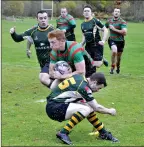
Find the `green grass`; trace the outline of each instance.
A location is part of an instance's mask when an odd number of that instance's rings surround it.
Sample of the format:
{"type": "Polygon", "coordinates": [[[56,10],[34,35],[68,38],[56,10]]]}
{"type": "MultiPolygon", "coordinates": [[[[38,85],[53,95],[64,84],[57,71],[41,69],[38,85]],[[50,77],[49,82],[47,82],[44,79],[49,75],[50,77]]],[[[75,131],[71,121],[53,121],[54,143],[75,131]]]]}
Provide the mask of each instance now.
{"type": "MultiPolygon", "coordinates": [[[[13,22],[2,20],[2,102],[2,123],[1,127],[2,135],[2,146],[62,146],[63,144],[56,139],[55,135],[58,130],[63,127],[66,122],[59,123],[48,118],[45,111],[46,102],[41,103],[35,102],[44,98],[51,92],[40,83],[38,77],[40,69],[37,60],[34,48],[32,46],[32,56],[30,60],[26,56],[26,41],[19,43],[15,43],[10,37],[9,30],[12,26],[16,26],[16,31],[20,33],[37,23],[34,19],[27,19],[22,22],[13,22]]],[[[108,115],[98,114],[100,120],[104,123],[106,128],[114,134],[120,141],[120,143],[114,144],[108,141],[97,140],[95,136],[88,136],[88,133],[92,130],[92,126],[85,120],[75,127],[70,135],[71,139],[75,145],[80,146],[144,146],[144,74],[144,24],[142,23],[128,23],[128,34],[126,37],[126,44],[121,64],[121,72],[118,76],[117,74],[111,75],[109,73],[110,65],[108,68],[103,66],[97,71],[102,71],[106,75],[108,86],[100,91],[99,93],[94,94],[99,103],[107,107],[114,107],[117,111],[117,116],[113,117],[108,115]]],[[[77,20],[77,27],[75,31],[76,33],[77,41],[81,42],[81,37],[80,24],[83,20],[77,20]]],[[[110,63],[110,57],[111,53],[106,43],[105,48],[105,56],[110,63]]],[[[55,20],[49,23],[55,24],[55,20]]]]}

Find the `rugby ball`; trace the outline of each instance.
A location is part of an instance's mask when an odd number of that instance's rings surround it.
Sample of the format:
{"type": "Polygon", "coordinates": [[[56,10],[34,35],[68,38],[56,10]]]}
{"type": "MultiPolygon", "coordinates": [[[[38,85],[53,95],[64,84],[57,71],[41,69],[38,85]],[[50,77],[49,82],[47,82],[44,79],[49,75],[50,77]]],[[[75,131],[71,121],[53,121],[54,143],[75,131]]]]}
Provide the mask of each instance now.
{"type": "Polygon", "coordinates": [[[58,72],[62,75],[67,74],[72,72],[70,65],[65,61],[60,61],[56,62],[56,63],[54,67],[54,70],[58,72]]]}

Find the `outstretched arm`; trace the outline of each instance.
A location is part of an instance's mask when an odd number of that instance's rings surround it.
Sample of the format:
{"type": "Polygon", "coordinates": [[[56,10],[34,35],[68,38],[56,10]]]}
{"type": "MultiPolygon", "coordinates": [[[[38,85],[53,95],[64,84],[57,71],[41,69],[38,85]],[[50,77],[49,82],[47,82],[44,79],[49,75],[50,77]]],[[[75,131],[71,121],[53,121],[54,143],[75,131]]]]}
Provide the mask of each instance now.
{"type": "Polygon", "coordinates": [[[105,114],[116,115],[116,110],[113,108],[107,108],[97,103],[98,102],[94,99],[91,101],[87,103],[94,109],[94,111],[105,114]]]}
{"type": "Polygon", "coordinates": [[[18,35],[17,33],[16,35],[15,28],[16,27],[14,27],[10,29],[10,33],[12,38],[15,42],[20,42],[24,40],[23,36],[21,35],[23,34],[18,35]]]}

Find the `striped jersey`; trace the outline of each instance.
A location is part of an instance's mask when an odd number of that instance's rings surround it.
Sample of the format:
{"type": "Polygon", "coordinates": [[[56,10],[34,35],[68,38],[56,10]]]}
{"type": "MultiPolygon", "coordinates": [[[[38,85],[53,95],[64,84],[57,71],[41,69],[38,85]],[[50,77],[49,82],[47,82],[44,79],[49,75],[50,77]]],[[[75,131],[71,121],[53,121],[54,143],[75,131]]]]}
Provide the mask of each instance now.
{"type": "Polygon", "coordinates": [[[85,37],[86,43],[89,43],[94,42],[98,43],[101,39],[100,35],[99,30],[104,27],[103,23],[99,20],[95,18],[93,18],[87,21],[86,19],[81,25],[81,29],[85,37]]]}
{"type": "MultiPolygon", "coordinates": [[[[125,21],[121,18],[117,19],[119,20],[115,20],[112,18],[108,20],[105,24],[106,27],[109,28],[109,25],[113,25],[116,29],[121,30],[124,28],[127,28],[127,24],[126,21],[125,21]]],[[[110,39],[116,41],[124,41],[124,36],[121,34],[114,31],[110,29],[110,39]]]]}
{"type": "Polygon", "coordinates": [[[52,50],[50,54],[50,63],[54,64],[58,61],[63,61],[61,60],[68,62],[66,63],[70,63],[69,64],[73,70],[74,72],[75,68],[74,64],[77,63],[78,63],[84,60],[85,56],[89,59],[90,63],[93,64],[93,60],[89,54],[88,55],[87,51],[81,46],[82,45],[74,41],[66,41],[65,46],[65,50],[63,51],[58,51],[60,50],[56,51],[52,50]]]}
{"type": "Polygon", "coordinates": [[[65,33],[66,37],[70,34],[68,33],[73,33],[74,30],[72,29],[71,28],[72,25],[76,25],[75,19],[73,18],[74,17],[69,14],[66,14],[68,15],[64,18],[61,16],[60,15],[56,21],[57,27],[58,28],[61,30],[66,29],[64,30],[69,30],[65,33]]]}
{"type": "Polygon", "coordinates": [[[92,92],[85,77],[86,76],[79,75],[81,74],[76,74],[71,77],[67,79],[66,79],[59,84],[58,85],[51,93],[47,98],[48,101],[50,99],[57,102],[65,103],[74,102],[82,101],[84,102],[88,102],[94,99],[93,94],[92,96],[92,92]]]}

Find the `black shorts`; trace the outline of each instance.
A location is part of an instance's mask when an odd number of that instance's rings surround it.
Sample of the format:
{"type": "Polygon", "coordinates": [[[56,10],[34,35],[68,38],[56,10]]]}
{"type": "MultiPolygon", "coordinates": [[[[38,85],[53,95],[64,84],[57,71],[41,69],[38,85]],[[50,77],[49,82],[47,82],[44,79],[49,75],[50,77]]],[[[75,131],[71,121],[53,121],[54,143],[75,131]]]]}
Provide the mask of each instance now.
{"type": "Polygon", "coordinates": [[[101,61],[103,58],[103,46],[97,43],[96,44],[94,43],[86,43],[86,44],[85,48],[88,53],[89,53],[93,60],[97,61],[101,61]]]}
{"type": "Polygon", "coordinates": [[[45,67],[41,67],[41,72],[39,73],[49,73],[49,64],[51,63],[47,63],[43,66],[45,67]]]}
{"type": "Polygon", "coordinates": [[[67,109],[69,105],[69,104],[54,102],[56,101],[49,100],[46,106],[46,112],[49,117],[53,120],[55,120],[61,122],[65,120],[65,117],[67,109]]]}
{"type": "Polygon", "coordinates": [[[116,45],[117,47],[117,52],[123,52],[124,47],[125,45],[125,41],[114,41],[109,38],[108,41],[109,49],[110,47],[110,50],[112,45],[116,45]]]}

